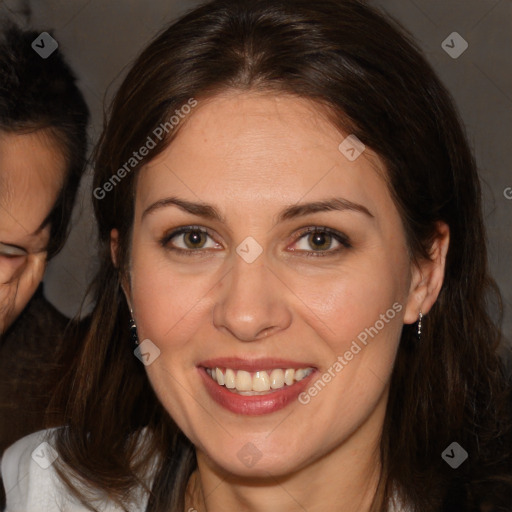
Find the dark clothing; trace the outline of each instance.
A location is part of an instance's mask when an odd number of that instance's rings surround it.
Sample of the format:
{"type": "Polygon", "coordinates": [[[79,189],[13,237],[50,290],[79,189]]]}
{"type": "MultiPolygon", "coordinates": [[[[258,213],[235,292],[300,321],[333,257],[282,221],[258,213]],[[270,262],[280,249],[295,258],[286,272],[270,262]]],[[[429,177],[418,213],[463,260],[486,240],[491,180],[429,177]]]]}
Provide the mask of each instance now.
{"type": "MultiPolygon", "coordinates": [[[[29,434],[45,428],[44,414],[53,390],[61,375],[64,363],[62,352],[65,343],[75,345],[75,349],[68,344],[67,357],[71,357],[78,347],[64,332],[70,321],[44,298],[42,284],[25,309],[0,340],[0,453],[17,440],[29,434]]],[[[4,505],[3,485],[0,484],[0,506],[4,505]]]]}

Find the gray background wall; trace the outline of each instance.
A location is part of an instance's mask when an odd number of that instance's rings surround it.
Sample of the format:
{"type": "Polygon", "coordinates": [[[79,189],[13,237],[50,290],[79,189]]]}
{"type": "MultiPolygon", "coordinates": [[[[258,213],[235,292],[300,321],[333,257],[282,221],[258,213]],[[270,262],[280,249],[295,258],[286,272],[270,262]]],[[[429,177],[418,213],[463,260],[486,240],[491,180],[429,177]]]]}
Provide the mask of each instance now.
{"type": "MultiPolygon", "coordinates": [[[[512,107],[512,0],[375,0],[368,3],[379,6],[396,18],[411,32],[454,97],[465,124],[479,164],[485,199],[485,216],[488,233],[491,268],[503,294],[505,305],[504,333],[512,339],[512,200],[505,197],[505,190],[512,185],[511,161],[512,107]],[[457,59],[451,58],[440,45],[455,30],[469,43],[468,49],[457,59]]],[[[20,25],[37,29],[54,29],[59,46],[78,76],[83,91],[92,113],[91,144],[96,141],[102,126],[104,101],[109,101],[136,55],[165,23],[198,4],[198,0],[0,0],[0,17],[9,16],[20,25]]],[[[45,291],[49,300],[70,317],[78,312],[88,283],[94,274],[95,232],[90,204],[91,176],[90,170],[82,182],[79,199],[74,214],[72,234],[63,252],[50,263],[45,279],[45,291]]],[[[86,313],[90,306],[86,303],[82,313],[86,313]]]]}

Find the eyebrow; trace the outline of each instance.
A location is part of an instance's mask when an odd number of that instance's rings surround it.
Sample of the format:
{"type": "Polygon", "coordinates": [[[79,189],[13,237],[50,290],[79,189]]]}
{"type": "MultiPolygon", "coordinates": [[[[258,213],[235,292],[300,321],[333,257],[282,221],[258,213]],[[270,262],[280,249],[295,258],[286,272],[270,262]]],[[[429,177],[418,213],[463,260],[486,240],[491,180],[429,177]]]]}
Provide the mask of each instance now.
{"type": "MultiPolygon", "coordinates": [[[[343,198],[331,198],[325,200],[292,205],[286,207],[279,213],[277,223],[319,212],[330,211],[352,211],[361,213],[371,218],[375,217],[366,207],[343,198]]],[[[192,202],[172,196],[158,201],[149,206],[142,214],[142,219],[147,215],[165,207],[176,206],[182,210],[197,216],[225,223],[225,219],[213,205],[201,202],[192,202]]]]}

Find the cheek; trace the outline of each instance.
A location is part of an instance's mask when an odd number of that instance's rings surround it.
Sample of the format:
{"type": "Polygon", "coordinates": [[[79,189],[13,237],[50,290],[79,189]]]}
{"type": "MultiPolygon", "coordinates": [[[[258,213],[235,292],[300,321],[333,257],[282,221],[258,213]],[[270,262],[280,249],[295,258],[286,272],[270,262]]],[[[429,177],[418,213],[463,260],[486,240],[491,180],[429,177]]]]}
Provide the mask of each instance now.
{"type": "Polygon", "coordinates": [[[42,281],[44,275],[46,263],[46,254],[44,255],[40,254],[30,259],[26,268],[21,275],[19,279],[17,298],[17,304],[19,300],[19,307],[23,308],[27,304],[42,281]]]}
{"type": "Polygon", "coordinates": [[[321,354],[322,365],[318,377],[313,384],[301,397],[301,402],[305,405],[312,403],[312,407],[319,415],[334,416],[338,419],[334,423],[351,429],[351,418],[359,418],[366,411],[372,410],[384,390],[392,370],[401,333],[404,307],[403,286],[399,268],[382,259],[360,260],[328,278],[303,280],[296,290],[304,303],[303,313],[317,338],[316,350],[321,354]],[[323,394],[324,387],[328,387],[330,391],[323,394]],[[330,412],[323,413],[325,404],[330,412]]]}
{"type": "Polygon", "coordinates": [[[136,316],[138,333],[141,339],[149,338],[163,351],[172,347],[174,354],[179,346],[185,344],[200,323],[204,324],[204,318],[199,319],[205,306],[207,294],[218,279],[211,273],[203,273],[196,275],[189,273],[184,274],[170,267],[168,263],[154,257],[151,251],[135,250],[132,256],[132,269],[131,282],[133,307],[136,316]]]}
{"type": "MultiPolygon", "coordinates": [[[[294,290],[304,306],[305,311],[310,310],[309,318],[315,323],[317,332],[330,341],[334,348],[341,350],[367,328],[372,326],[392,307],[395,302],[402,303],[403,286],[397,272],[381,261],[373,261],[369,259],[342,267],[336,272],[331,272],[320,277],[310,277],[299,276],[295,277],[294,290]]],[[[389,316],[395,317],[397,312],[391,309],[389,316]]]]}
{"type": "Polygon", "coordinates": [[[18,316],[28,303],[32,297],[36,290],[41,280],[42,279],[38,279],[33,281],[29,283],[26,283],[19,287],[16,292],[15,306],[14,310],[15,316],[18,316]]]}
{"type": "Polygon", "coordinates": [[[195,401],[190,399],[197,392],[198,380],[197,372],[193,360],[198,344],[191,341],[204,338],[197,334],[198,329],[205,329],[208,316],[207,311],[212,309],[205,297],[212,286],[213,279],[209,275],[194,276],[190,274],[183,275],[163,262],[150,251],[138,250],[134,243],[131,277],[132,303],[136,320],[138,335],[141,342],[148,339],[158,347],[158,357],[145,368],[149,381],[158,398],[168,412],[186,433],[193,432],[197,412],[193,413],[195,401]]]}
{"type": "Polygon", "coordinates": [[[17,276],[23,271],[23,267],[26,266],[27,261],[26,257],[22,256],[18,257],[10,258],[4,256],[0,256],[0,282],[2,285],[7,284],[15,280],[17,280],[17,276]]]}
{"type": "Polygon", "coordinates": [[[4,330],[11,325],[27,305],[34,294],[37,288],[42,280],[44,272],[44,264],[34,262],[34,264],[28,263],[19,274],[16,278],[7,283],[0,285],[0,327],[4,330]]]}

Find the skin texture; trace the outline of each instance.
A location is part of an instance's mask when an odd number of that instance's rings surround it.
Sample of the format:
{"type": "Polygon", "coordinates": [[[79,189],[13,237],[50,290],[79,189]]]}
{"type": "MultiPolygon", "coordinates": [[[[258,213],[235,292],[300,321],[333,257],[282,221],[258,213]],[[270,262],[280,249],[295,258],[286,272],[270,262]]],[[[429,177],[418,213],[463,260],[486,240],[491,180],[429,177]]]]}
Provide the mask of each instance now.
{"type": "Polygon", "coordinates": [[[0,243],[0,322],[0,332],[4,332],[26,306],[42,279],[45,270],[47,253],[46,248],[49,240],[50,224],[44,223],[50,213],[62,186],[66,170],[66,164],[60,148],[54,138],[43,129],[35,132],[20,134],[0,132],[0,243]]]}
{"type": "MultiPolygon", "coordinates": [[[[384,181],[382,163],[369,148],[352,163],[337,148],[347,134],[340,134],[326,119],[316,105],[306,100],[282,95],[231,92],[200,102],[170,146],[142,170],[138,178],[129,277],[123,287],[137,323],[140,340],[149,338],[162,352],[145,370],[162,404],[197,448],[198,474],[190,504],[198,510],[297,511],[338,510],[341,502],[345,511],[368,510],[379,478],[379,441],[388,395],[388,385],[403,323],[416,323],[420,309],[425,315],[437,298],[442,282],[449,235],[446,226],[439,224],[439,236],[432,249],[433,260],[416,267],[409,260],[402,223],[384,181]],[[209,398],[197,369],[198,362],[211,358],[236,356],[250,359],[268,357],[288,359],[316,367],[319,376],[328,370],[364,329],[374,325],[396,302],[403,308],[306,406],[296,401],[276,412],[250,417],[227,411],[209,398]],[[278,214],[285,206],[333,198],[339,197],[364,206],[372,216],[352,210],[319,212],[277,223],[278,214]],[[213,204],[225,219],[225,223],[189,214],[172,205],[143,214],[151,205],[169,196],[213,204]],[[333,238],[316,244],[302,229],[311,226],[328,227],[349,237],[351,248],[345,248],[333,238]],[[188,235],[177,235],[163,247],[159,240],[181,226],[197,226],[208,229],[211,236],[198,243],[188,235]],[[250,235],[264,250],[254,262],[248,264],[235,250],[250,235]],[[261,452],[261,458],[249,468],[236,456],[250,442],[261,452]],[[181,255],[169,249],[193,247],[199,245],[194,256],[181,255]],[[330,251],[331,256],[306,256],[330,251]]],[[[112,255],[116,261],[117,231],[112,230],[112,255]]]]}

